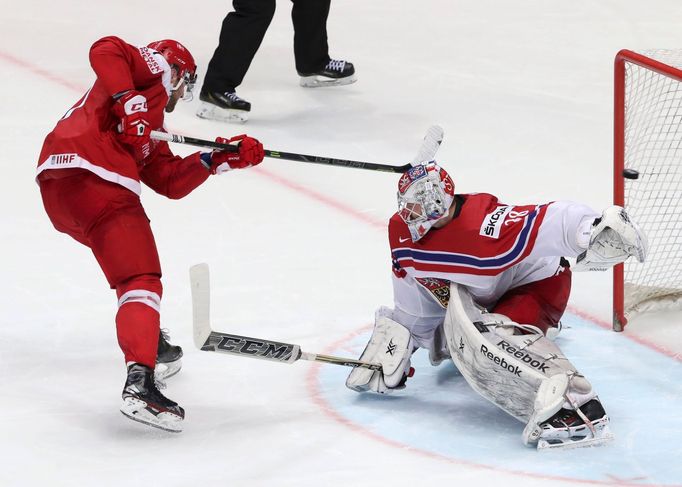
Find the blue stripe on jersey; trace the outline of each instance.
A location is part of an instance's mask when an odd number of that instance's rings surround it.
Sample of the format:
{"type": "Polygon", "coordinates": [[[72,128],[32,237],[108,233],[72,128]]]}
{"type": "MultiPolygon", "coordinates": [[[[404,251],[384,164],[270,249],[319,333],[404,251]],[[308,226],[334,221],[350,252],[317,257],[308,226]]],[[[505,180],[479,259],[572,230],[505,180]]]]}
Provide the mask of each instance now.
{"type": "Polygon", "coordinates": [[[466,254],[460,254],[432,251],[424,251],[407,248],[393,250],[393,257],[398,260],[410,258],[416,261],[422,261],[432,263],[451,264],[482,268],[491,268],[502,267],[511,263],[525,250],[528,242],[528,238],[534,222],[537,217],[539,206],[527,216],[526,222],[523,227],[515,244],[510,251],[502,255],[488,258],[481,258],[466,254]]]}

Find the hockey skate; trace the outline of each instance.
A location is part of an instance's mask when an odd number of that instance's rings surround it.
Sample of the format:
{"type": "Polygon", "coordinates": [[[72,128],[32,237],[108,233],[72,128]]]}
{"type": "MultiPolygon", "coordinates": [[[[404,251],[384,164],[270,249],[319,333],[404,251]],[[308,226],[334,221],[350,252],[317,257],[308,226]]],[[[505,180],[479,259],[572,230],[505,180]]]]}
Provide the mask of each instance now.
{"type": "Polygon", "coordinates": [[[638,225],[630,220],[629,216],[624,208],[617,206],[612,206],[604,210],[601,217],[595,220],[592,226],[587,249],[577,257],[576,265],[572,267],[574,271],[603,271],[608,269],[632,256],[636,257],[639,262],[644,262],[647,253],[648,243],[645,235],[638,225]]]}
{"type": "Polygon", "coordinates": [[[538,450],[557,448],[575,448],[601,445],[612,440],[613,436],[609,427],[609,419],[598,398],[594,398],[578,408],[580,412],[573,409],[561,409],[547,421],[539,425],[541,431],[537,445],[538,450]]]}
{"type": "Polygon", "coordinates": [[[352,63],[342,60],[337,60],[331,59],[323,69],[312,73],[298,73],[300,77],[300,86],[305,87],[340,86],[354,83],[356,80],[354,67],[352,63]]]}
{"type": "Polygon", "coordinates": [[[250,103],[236,95],[235,90],[229,90],[225,92],[215,92],[202,89],[200,93],[201,104],[196,114],[199,118],[229,122],[247,122],[251,107],[250,103]]]}
{"type": "Polygon", "coordinates": [[[132,420],[170,432],[181,432],[184,415],[184,409],[174,402],[165,397],[158,389],[155,381],[153,371],[148,367],[138,363],[134,363],[128,366],[128,376],[122,394],[123,404],[120,410],[123,414],[132,420]]]}
{"type": "Polygon", "coordinates": [[[156,381],[163,381],[175,375],[180,371],[182,364],[181,359],[183,355],[182,347],[169,344],[169,336],[166,330],[161,329],[159,335],[156,364],[154,372],[156,381]]]}

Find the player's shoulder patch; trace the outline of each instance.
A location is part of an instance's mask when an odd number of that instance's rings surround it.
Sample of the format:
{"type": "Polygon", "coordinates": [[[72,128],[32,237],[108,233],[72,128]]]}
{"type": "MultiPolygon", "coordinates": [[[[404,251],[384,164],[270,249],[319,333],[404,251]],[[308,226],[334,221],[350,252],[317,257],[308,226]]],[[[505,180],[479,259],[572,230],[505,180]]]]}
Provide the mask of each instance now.
{"type": "Polygon", "coordinates": [[[480,228],[479,235],[486,237],[495,239],[499,238],[501,228],[505,218],[512,208],[511,206],[503,205],[496,208],[485,216],[480,228]]]}
{"type": "Polygon", "coordinates": [[[141,46],[143,47],[138,47],[138,50],[143,60],[144,60],[152,74],[159,74],[163,72],[164,68],[157,56],[156,51],[146,46],[141,46]]]}

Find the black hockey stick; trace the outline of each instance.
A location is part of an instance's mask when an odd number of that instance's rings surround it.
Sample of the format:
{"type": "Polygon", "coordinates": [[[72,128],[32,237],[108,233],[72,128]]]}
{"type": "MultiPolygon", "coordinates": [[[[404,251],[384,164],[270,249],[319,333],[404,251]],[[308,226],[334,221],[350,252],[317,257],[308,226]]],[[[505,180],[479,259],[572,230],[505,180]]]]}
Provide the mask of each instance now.
{"type": "MultiPolygon", "coordinates": [[[[412,166],[409,163],[401,166],[394,166],[375,163],[357,161],[302,154],[285,152],[265,149],[265,157],[310,163],[362,169],[395,173],[402,173],[408,170],[412,166]]],[[[223,144],[201,139],[156,131],[151,131],[151,138],[165,141],[197,146],[234,152],[238,151],[237,146],[229,144],[223,144]]]]}
{"type": "MultiPolygon", "coordinates": [[[[410,163],[398,166],[325,157],[277,151],[265,149],[265,157],[342,167],[346,167],[377,171],[396,173],[403,173],[412,167],[410,163]]],[[[215,149],[237,152],[237,146],[229,144],[222,144],[207,140],[190,137],[158,131],[151,131],[151,139],[215,149]]],[[[432,126],[427,133],[418,154],[413,162],[420,162],[427,161],[432,159],[443,137],[443,130],[438,126],[432,126]]]]}
{"type": "Polygon", "coordinates": [[[275,361],[282,363],[292,363],[300,359],[312,361],[316,361],[356,368],[360,367],[375,370],[381,370],[381,365],[346,358],[303,352],[298,345],[236,335],[211,330],[210,321],[210,292],[209,269],[207,264],[198,264],[190,268],[190,276],[192,291],[193,319],[193,332],[195,345],[202,351],[217,352],[275,361]]]}

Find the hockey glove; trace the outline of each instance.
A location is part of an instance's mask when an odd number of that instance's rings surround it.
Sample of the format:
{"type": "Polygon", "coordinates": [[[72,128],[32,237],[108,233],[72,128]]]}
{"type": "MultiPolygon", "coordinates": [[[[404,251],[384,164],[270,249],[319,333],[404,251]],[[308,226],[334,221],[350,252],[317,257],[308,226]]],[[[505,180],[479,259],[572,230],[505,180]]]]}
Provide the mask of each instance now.
{"type": "Polygon", "coordinates": [[[346,381],[346,386],[358,392],[369,391],[385,394],[398,389],[403,389],[408,378],[413,376],[414,370],[411,366],[411,356],[415,349],[410,331],[403,326],[389,318],[391,310],[383,307],[376,312],[375,325],[371,338],[359,360],[382,364],[382,370],[378,371],[362,368],[356,368],[351,372],[346,381]]]}
{"type": "Polygon", "coordinates": [[[256,139],[243,134],[227,139],[219,137],[214,141],[221,144],[237,143],[238,152],[233,152],[222,150],[213,151],[210,155],[210,170],[212,174],[220,174],[235,169],[242,169],[257,165],[262,162],[264,155],[263,145],[256,139]]]}
{"type": "Polygon", "coordinates": [[[117,127],[119,140],[125,144],[139,146],[146,144],[150,141],[150,133],[151,129],[150,124],[147,118],[147,99],[137,91],[131,90],[117,98],[112,108],[114,115],[120,119],[117,127]]]}

